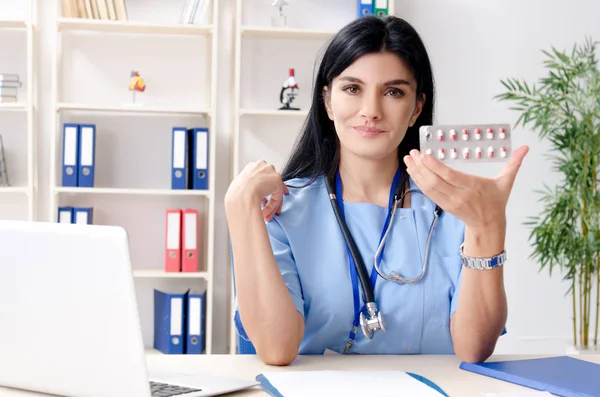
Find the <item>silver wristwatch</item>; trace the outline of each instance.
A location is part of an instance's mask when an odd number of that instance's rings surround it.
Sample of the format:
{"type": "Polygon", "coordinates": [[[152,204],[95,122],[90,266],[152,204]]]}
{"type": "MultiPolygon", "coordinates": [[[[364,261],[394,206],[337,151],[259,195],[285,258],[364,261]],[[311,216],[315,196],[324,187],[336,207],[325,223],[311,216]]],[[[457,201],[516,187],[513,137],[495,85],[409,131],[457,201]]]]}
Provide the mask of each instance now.
{"type": "Polygon", "coordinates": [[[463,248],[464,244],[461,244],[460,249],[460,253],[462,265],[468,268],[473,269],[479,270],[492,269],[503,265],[506,261],[506,251],[504,250],[499,254],[495,256],[488,258],[478,258],[466,256],[464,254],[463,248]]]}

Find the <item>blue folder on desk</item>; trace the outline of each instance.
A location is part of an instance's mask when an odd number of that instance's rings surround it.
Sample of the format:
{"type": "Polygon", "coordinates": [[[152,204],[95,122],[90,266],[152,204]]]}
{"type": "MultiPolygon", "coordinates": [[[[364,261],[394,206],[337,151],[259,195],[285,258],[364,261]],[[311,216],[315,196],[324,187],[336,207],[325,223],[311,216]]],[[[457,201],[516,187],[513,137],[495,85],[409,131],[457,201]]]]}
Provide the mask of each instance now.
{"type": "Polygon", "coordinates": [[[600,365],[579,359],[565,356],[557,357],[478,363],[473,364],[464,362],[459,365],[461,369],[513,383],[564,397],[600,397],[600,365]]]}

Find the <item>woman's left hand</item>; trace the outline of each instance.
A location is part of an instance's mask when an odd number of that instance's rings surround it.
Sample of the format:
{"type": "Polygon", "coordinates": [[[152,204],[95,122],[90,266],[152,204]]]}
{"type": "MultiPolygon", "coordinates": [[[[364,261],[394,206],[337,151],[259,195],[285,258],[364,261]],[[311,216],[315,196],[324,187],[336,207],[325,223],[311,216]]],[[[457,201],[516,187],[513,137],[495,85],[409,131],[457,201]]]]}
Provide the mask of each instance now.
{"type": "Polygon", "coordinates": [[[416,150],[412,150],[409,156],[404,156],[404,161],[407,167],[407,171],[421,191],[443,209],[461,219],[471,230],[485,230],[489,227],[500,226],[505,226],[506,222],[505,210],[516,176],[524,158],[529,150],[528,146],[521,146],[513,152],[510,160],[496,178],[487,178],[460,172],[449,167],[430,155],[423,154],[416,150]]]}

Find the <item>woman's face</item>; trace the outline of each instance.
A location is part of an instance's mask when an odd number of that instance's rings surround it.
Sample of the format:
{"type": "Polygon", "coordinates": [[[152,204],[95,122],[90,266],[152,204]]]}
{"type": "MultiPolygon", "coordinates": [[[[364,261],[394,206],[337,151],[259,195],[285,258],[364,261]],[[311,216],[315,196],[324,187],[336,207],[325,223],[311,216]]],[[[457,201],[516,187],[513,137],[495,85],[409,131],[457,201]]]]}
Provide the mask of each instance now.
{"type": "Polygon", "coordinates": [[[351,155],[374,160],[380,160],[392,155],[396,156],[398,146],[404,137],[409,126],[413,125],[421,112],[424,99],[416,96],[416,82],[412,73],[405,62],[392,53],[384,52],[365,55],[359,58],[332,81],[331,87],[324,87],[325,103],[329,117],[334,123],[341,145],[341,157],[351,155]]]}

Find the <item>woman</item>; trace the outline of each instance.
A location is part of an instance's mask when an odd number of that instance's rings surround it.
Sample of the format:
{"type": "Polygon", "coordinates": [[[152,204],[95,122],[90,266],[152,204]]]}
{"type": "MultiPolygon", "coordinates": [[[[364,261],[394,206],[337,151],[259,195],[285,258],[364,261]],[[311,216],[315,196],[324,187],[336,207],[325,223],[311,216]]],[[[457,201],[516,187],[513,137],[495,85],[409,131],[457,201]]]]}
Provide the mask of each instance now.
{"type": "Polygon", "coordinates": [[[483,361],[490,356],[505,325],[507,310],[502,266],[481,270],[463,266],[463,257],[471,263],[473,258],[499,258],[504,249],[506,225],[505,208],[513,183],[528,147],[518,148],[498,178],[490,179],[460,173],[419,152],[418,127],[433,124],[434,88],[429,58],[420,37],[408,23],[396,17],[364,17],[351,22],[332,39],[318,69],[309,116],[282,176],[265,161],[249,164],[231,184],[224,200],[231,238],[237,299],[236,326],[240,335],[252,341],[260,358],[267,364],[287,365],[299,354],[321,354],[328,350],[343,353],[376,354],[432,354],[455,353],[465,362],[483,361]],[[375,316],[372,336],[361,331],[359,310],[364,315],[365,295],[333,208],[337,202],[371,278],[377,310],[384,315],[385,324],[378,324],[375,316]],[[399,183],[405,193],[388,235],[380,266],[386,273],[395,272],[406,278],[419,278],[425,262],[427,272],[414,283],[397,283],[385,280],[372,271],[374,258],[392,202],[392,195],[399,183]],[[436,205],[442,209],[432,234],[429,253],[425,248],[436,205]]]}

